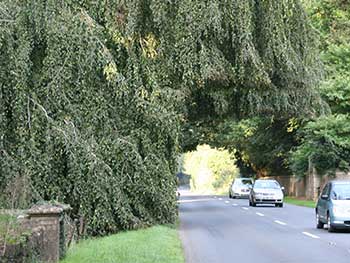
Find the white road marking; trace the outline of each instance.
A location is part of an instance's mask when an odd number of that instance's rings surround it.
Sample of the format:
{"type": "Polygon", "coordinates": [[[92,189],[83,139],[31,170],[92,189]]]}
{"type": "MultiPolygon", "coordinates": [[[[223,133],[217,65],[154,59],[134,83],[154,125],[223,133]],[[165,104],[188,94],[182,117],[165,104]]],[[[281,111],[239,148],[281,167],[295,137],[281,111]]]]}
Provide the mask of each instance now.
{"type": "Polygon", "coordinates": [[[181,203],[186,203],[201,202],[212,201],[212,199],[192,199],[188,200],[179,200],[176,202],[181,203]]]}
{"type": "Polygon", "coordinates": [[[246,207],[242,207],[242,209],[247,210],[248,210],[250,209],[246,207]]]}
{"type": "Polygon", "coordinates": [[[256,213],[257,215],[263,217],[264,215],[264,214],[257,212],[256,213]]]}
{"type": "Polygon", "coordinates": [[[222,199],[223,198],[219,198],[220,202],[222,199]]]}
{"type": "Polygon", "coordinates": [[[310,237],[315,239],[319,239],[320,237],[307,232],[302,232],[302,234],[303,234],[310,237]]]}
{"type": "Polygon", "coordinates": [[[230,201],[225,201],[226,204],[230,203],[228,202],[230,201]]]}
{"type": "Polygon", "coordinates": [[[281,221],[277,220],[274,221],[274,222],[281,225],[287,225],[287,224],[281,221]]]}
{"type": "Polygon", "coordinates": [[[232,204],[232,206],[238,206],[238,204],[232,204]]]}

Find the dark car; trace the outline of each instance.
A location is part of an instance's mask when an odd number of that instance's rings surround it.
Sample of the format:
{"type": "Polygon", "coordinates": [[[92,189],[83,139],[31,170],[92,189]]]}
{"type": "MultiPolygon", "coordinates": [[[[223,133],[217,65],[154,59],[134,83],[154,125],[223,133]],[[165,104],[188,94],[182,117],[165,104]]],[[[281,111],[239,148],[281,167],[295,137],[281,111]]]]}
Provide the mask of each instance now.
{"type": "Polygon", "coordinates": [[[322,228],[327,225],[329,233],[337,229],[350,229],[350,181],[331,181],[325,185],[321,193],[316,206],[316,228],[322,228]]]}

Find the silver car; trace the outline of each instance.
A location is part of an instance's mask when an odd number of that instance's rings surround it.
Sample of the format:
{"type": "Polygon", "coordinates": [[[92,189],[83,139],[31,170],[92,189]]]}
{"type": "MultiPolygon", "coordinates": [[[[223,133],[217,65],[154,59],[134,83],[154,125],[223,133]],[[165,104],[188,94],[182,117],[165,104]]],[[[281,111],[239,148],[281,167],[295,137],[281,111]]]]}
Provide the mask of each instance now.
{"type": "Polygon", "coordinates": [[[273,204],[277,207],[283,207],[284,192],[283,194],[283,192],[284,188],[280,186],[280,185],[276,180],[268,179],[259,179],[258,181],[257,179],[251,189],[249,197],[249,205],[251,206],[255,206],[258,204],[273,204]]]}
{"type": "Polygon", "coordinates": [[[350,181],[331,181],[325,185],[319,198],[316,207],[316,224],[317,228],[323,228],[324,225],[327,225],[328,231],[331,232],[337,229],[350,229],[350,181]]]}
{"type": "Polygon", "coordinates": [[[247,198],[249,195],[250,189],[253,183],[253,182],[252,178],[236,178],[232,183],[229,190],[229,197],[232,198],[247,198]]]}

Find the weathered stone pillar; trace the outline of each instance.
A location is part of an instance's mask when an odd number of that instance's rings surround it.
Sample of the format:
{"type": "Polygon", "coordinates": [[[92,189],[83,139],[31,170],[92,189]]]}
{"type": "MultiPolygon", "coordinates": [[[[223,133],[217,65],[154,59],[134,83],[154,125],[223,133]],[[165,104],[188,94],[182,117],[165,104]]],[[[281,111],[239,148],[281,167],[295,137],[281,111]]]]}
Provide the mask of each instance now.
{"type": "Polygon", "coordinates": [[[35,205],[28,211],[28,215],[30,220],[30,224],[34,235],[41,235],[40,240],[36,245],[38,259],[42,262],[58,262],[60,255],[60,216],[63,211],[64,210],[60,207],[48,205],[35,205]]]}
{"type": "Polygon", "coordinates": [[[321,179],[319,175],[317,173],[315,167],[313,170],[313,178],[314,182],[313,183],[314,187],[313,189],[314,193],[313,191],[313,196],[312,200],[317,200],[318,196],[320,192],[321,183],[321,179]]]}
{"type": "Polygon", "coordinates": [[[311,161],[311,158],[309,158],[309,166],[306,183],[306,195],[307,199],[314,200],[315,200],[318,198],[319,190],[321,185],[321,181],[319,176],[311,161]]]}

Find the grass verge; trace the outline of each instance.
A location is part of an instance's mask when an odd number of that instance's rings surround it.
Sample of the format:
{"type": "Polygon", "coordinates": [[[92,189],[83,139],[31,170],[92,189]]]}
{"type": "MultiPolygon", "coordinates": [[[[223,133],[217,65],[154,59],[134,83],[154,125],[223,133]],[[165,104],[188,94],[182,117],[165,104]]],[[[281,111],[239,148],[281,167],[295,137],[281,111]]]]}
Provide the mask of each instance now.
{"type": "Polygon", "coordinates": [[[311,200],[307,200],[293,197],[285,197],[284,200],[284,202],[295,205],[309,207],[311,208],[315,208],[316,204],[315,201],[311,200]]]}
{"type": "Polygon", "coordinates": [[[89,239],[81,242],[75,245],[69,250],[65,259],[59,262],[63,263],[118,263],[184,263],[184,258],[182,248],[177,229],[175,227],[163,226],[156,226],[150,228],[141,230],[124,232],[106,237],[94,239],[89,239]]]}

